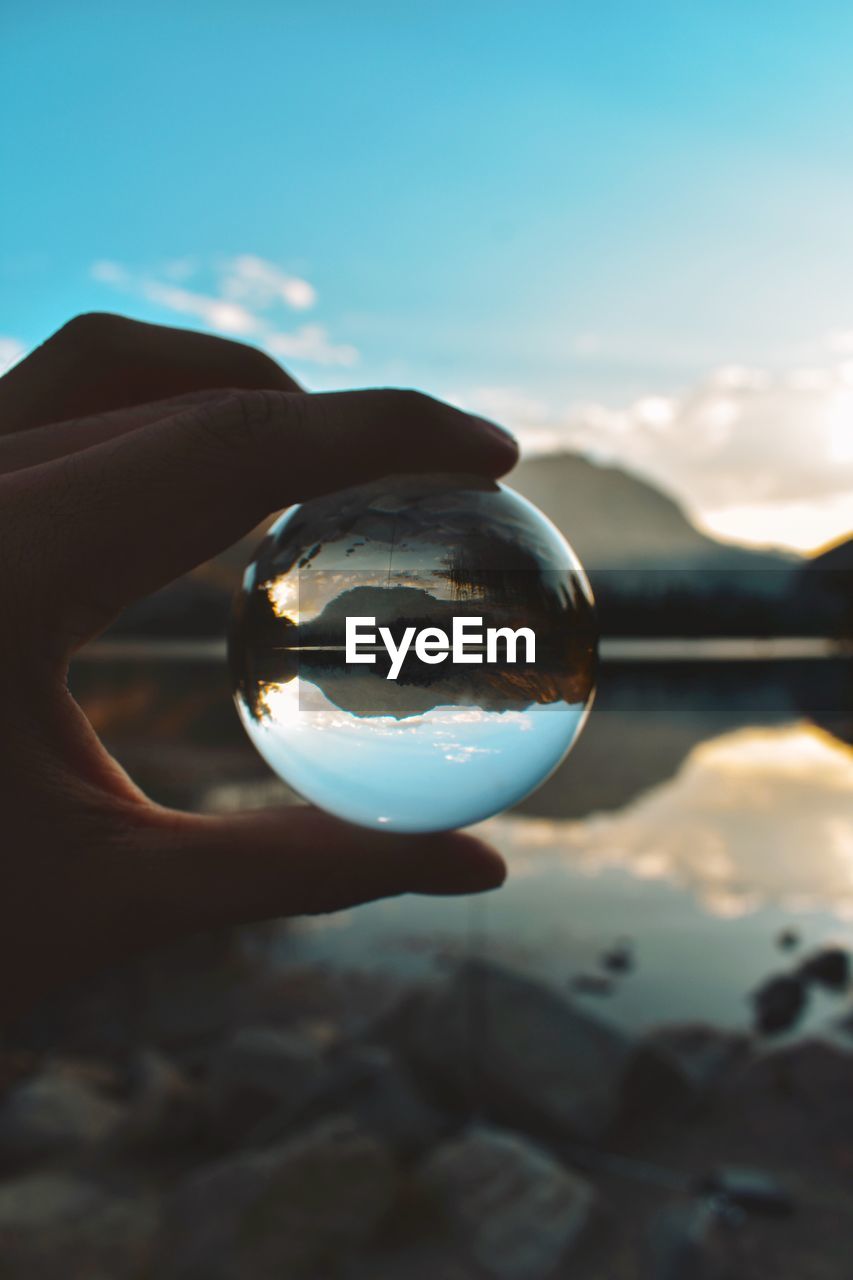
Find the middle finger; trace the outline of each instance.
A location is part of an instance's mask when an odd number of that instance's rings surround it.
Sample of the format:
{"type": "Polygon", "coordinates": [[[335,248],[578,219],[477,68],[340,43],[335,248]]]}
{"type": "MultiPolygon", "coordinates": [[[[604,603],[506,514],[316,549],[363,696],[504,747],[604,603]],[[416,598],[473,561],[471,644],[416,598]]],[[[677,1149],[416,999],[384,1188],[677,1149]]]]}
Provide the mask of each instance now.
{"type": "Polygon", "coordinates": [[[0,475],[6,475],[56,459],[128,433],[172,415],[182,407],[229,396],[230,391],[219,389],[195,391],[180,396],[85,417],[53,423],[24,432],[0,436],[0,475]]]}

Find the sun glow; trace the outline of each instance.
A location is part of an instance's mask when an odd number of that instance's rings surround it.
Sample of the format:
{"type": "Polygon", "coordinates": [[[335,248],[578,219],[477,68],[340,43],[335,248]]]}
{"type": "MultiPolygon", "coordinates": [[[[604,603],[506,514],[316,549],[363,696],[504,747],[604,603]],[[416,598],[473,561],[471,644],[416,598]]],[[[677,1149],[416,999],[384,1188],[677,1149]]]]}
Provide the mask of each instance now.
{"type": "Polygon", "coordinates": [[[295,577],[285,575],[263,584],[262,588],[266,593],[275,616],[282,619],[288,619],[296,625],[300,623],[298,582],[295,577]]]}

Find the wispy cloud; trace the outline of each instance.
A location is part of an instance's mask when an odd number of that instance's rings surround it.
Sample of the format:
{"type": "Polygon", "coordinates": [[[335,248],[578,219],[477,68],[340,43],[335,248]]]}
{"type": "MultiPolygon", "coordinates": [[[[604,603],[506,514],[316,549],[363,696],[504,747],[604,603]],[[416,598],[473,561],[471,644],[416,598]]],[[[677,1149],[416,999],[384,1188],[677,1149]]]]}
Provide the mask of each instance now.
{"type": "Polygon", "coordinates": [[[226,262],[222,280],[222,291],[225,296],[243,302],[247,305],[262,310],[277,302],[282,302],[294,310],[305,310],[313,307],[317,299],[316,290],[307,280],[285,273],[273,264],[256,256],[245,254],[232,258],[226,262]]]}
{"type": "Polygon", "coordinates": [[[15,337],[0,335],[0,376],[8,370],[22,358],[26,350],[25,345],[15,337]]]}
{"type": "Polygon", "coordinates": [[[347,344],[334,344],[330,342],[327,331],[323,326],[312,324],[303,326],[293,333],[271,333],[266,335],[262,344],[270,354],[286,359],[305,360],[319,364],[351,366],[358,361],[358,352],[355,347],[347,344]]]}
{"type": "Polygon", "coordinates": [[[110,260],[102,259],[94,262],[90,269],[90,276],[98,282],[120,288],[130,287],[132,280],[130,273],[122,265],[110,260]]]}
{"type": "Polygon", "coordinates": [[[503,421],[518,432],[527,453],[577,449],[598,460],[622,465],[650,478],[684,501],[700,523],[717,534],[757,544],[775,543],[806,550],[853,530],[853,360],[838,357],[853,350],[853,331],[848,335],[835,335],[826,345],[824,363],[775,373],[742,365],[723,365],[681,395],[653,392],[616,409],[599,402],[550,406],[513,388],[480,386],[456,397],[465,406],[503,421]]]}
{"type": "Polygon", "coordinates": [[[100,283],[145,300],[178,315],[191,317],[216,333],[252,340],[276,357],[323,365],[352,366],[360,358],[354,345],[333,342],[323,324],[305,324],[292,331],[281,326],[284,311],[307,311],[317,303],[315,286],[302,278],[286,272],[275,264],[251,254],[241,254],[206,265],[191,258],[177,258],[163,264],[156,272],[144,273],[109,259],[93,262],[90,276],[100,283]],[[213,287],[206,291],[188,288],[186,283],[199,275],[213,280],[213,287]]]}
{"type": "Polygon", "coordinates": [[[140,282],[139,290],[148,300],[177,313],[194,317],[200,320],[210,328],[220,332],[242,336],[257,333],[260,327],[259,319],[240,304],[221,298],[190,291],[175,285],[149,280],[140,282]]]}

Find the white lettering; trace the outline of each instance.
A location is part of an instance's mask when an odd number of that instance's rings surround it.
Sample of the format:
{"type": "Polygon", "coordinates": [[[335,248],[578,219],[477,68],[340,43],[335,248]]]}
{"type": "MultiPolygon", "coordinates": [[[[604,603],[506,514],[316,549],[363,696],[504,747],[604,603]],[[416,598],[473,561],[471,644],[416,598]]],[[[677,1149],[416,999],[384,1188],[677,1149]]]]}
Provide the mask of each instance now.
{"type": "Polygon", "coordinates": [[[483,659],[480,653],[466,653],[465,648],[466,643],[482,645],[482,632],[478,635],[466,635],[466,629],[473,627],[482,627],[482,618],[454,618],[452,623],[453,639],[453,663],[482,663],[483,659]]]}
{"type": "Polygon", "coordinates": [[[419,661],[432,665],[442,662],[451,654],[453,663],[468,664],[498,663],[498,640],[504,641],[506,652],[505,662],[512,664],[518,661],[519,639],[524,641],[524,662],[535,662],[535,632],[530,628],[486,628],[484,637],[483,618],[453,618],[452,623],[452,641],[443,629],[436,627],[427,627],[418,632],[415,626],[406,627],[398,645],[391,629],[384,626],[378,627],[378,639],[374,629],[377,620],[373,617],[348,617],[345,621],[345,658],[347,663],[375,663],[377,651],[383,646],[391,661],[386,679],[397,680],[406,658],[413,648],[419,661]],[[485,660],[482,654],[485,640],[485,660]]]}
{"type": "Polygon", "coordinates": [[[487,629],[486,650],[486,662],[491,663],[497,662],[497,642],[499,637],[504,639],[506,643],[506,662],[511,663],[517,662],[517,644],[519,637],[523,637],[525,644],[525,661],[532,664],[535,660],[535,634],[531,628],[521,627],[514,631],[509,627],[503,628],[491,628],[487,629]]]}
{"type": "Polygon", "coordinates": [[[438,664],[446,659],[449,649],[449,642],[446,633],[439,628],[429,627],[418,633],[415,643],[416,656],[423,662],[429,664],[438,664]]]}
{"type": "Polygon", "coordinates": [[[392,660],[387,679],[397,679],[398,676],[416,630],[413,625],[405,629],[399,646],[395,646],[393,635],[389,628],[379,627],[379,633],[392,660]]]}
{"type": "Polygon", "coordinates": [[[358,654],[358,644],[375,644],[375,633],[360,635],[358,628],[375,624],[375,617],[347,617],[345,624],[345,658],[347,663],[376,663],[375,654],[358,654]]]}

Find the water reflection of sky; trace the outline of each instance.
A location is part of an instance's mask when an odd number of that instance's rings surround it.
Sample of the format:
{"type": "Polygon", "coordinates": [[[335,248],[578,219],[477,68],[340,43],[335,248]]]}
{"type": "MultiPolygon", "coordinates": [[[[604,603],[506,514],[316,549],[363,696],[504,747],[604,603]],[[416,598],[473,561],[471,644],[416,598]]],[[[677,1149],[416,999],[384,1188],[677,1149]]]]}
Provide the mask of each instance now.
{"type": "Polygon", "coordinates": [[[518,852],[559,859],[588,874],[618,866],[643,879],[664,879],[689,889],[714,914],[740,914],[766,902],[796,908],[825,907],[853,919],[853,751],[806,722],[773,728],[745,728],[702,743],[692,751],[676,777],[646,793],[618,813],[569,822],[507,818],[501,826],[501,843],[518,852]]]}
{"type": "Polygon", "coordinates": [[[517,803],[563,756],[583,720],[583,707],[564,703],[532,704],[523,710],[492,711],[476,706],[437,706],[422,714],[404,717],[352,715],[331,703],[316,685],[296,679],[287,684],[268,684],[262,692],[262,715],[256,719],[240,709],[246,728],[261,754],[303,797],[356,821],[403,831],[448,828],[469,824],[483,815],[517,803]]]}
{"type": "MultiPolygon", "coordinates": [[[[593,1007],[628,1026],[668,1019],[708,1019],[745,1027],[750,1019],[746,995],[761,979],[795,961],[779,952],[775,941],[780,929],[794,923],[806,949],[831,939],[853,940],[853,751],[804,721],[779,726],[744,728],[705,740],[692,750],[677,774],[613,814],[595,814],[581,820],[549,820],[512,815],[491,820],[480,828],[504,853],[510,865],[510,880],[500,892],[470,903],[411,898],[379,903],[339,919],[311,923],[298,943],[306,954],[353,964],[416,967],[443,953],[482,952],[531,971],[567,992],[575,975],[595,968],[603,948],[622,935],[637,940],[637,969],[593,1007]]],[[[818,996],[804,1026],[819,1026],[842,1011],[838,1004],[818,996]]]]}

